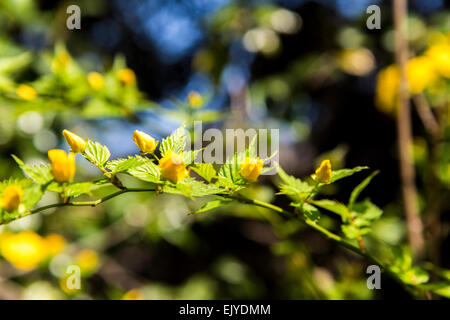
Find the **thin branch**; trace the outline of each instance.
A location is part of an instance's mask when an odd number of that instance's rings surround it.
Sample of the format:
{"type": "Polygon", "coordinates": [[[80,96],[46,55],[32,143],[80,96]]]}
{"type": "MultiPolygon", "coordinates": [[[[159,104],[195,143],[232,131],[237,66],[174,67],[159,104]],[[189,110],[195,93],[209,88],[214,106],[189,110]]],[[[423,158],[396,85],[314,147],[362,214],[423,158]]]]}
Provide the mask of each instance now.
{"type": "Polygon", "coordinates": [[[423,93],[413,95],[413,100],[416,107],[417,112],[425,128],[431,137],[438,139],[440,135],[440,128],[439,124],[430,107],[427,100],[423,93]]]}
{"type": "Polygon", "coordinates": [[[401,78],[399,88],[399,102],[397,118],[398,142],[400,174],[405,214],[408,233],[409,243],[416,256],[422,256],[424,246],[423,229],[423,224],[420,218],[419,213],[417,191],[415,183],[415,169],[413,163],[411,151],[412,143],[412,130],[408,86],[406,72],[406,65],[408,58],[408,42],[405,34],[407,10],[407,0],[394,0],[393,4],[395,33],[395,55],[397,63],[401,71],[401,78]]]}
{"type": "Polygon", "coordinates": [[[34,210],[30,211],[30,214],[34,214],[38,212],[52,208],[70,206],[87,206],[94,207],[113,198],[128,192],[152,192],[156,190],[154,189],[136,188],[127,188],[114,193],[113,193],[102,198],[96,200],[88,201],[81,202],[77,201],[65,203],[58,203],[52,204],[34,209],[34,210]]]}
{"type": "MultiPolygon", "coordinates": [[[[413,294],[410,287],[404,283],[402,279],[395,273],[390,270],[390,268],[375,257],[371,255],[357,245],[326,229],[313,221],[304,219],[303,222],[318,232],[342,246],[365,258],[371,262],[381,267],[383,271],[400,284],[405,286],[405,288],[413,294]]],[[[251,199],[240,196],[227,196],[232,199],[233,199],[242,203],[253,205],[272,210],[281,214],[286,217],[293,217],[298,218],[298,216],[293,213],[283,209],[275,205],[258,200],[251,199]]]]}

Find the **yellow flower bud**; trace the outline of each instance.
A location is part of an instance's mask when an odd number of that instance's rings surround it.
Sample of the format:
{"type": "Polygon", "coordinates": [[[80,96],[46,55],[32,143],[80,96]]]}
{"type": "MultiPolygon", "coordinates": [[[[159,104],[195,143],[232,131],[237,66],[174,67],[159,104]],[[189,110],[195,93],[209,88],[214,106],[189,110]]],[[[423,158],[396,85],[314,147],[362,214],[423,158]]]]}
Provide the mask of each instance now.
{"type": "Polygon", "coordinates": [[[73,153],[83,152],[87,145],[87,141],[82,138],[74,133],[68,130],[64,129],[63,132],[62,132],[65,138],[73,153]]]}
{"type": "Polygon", "coordinates": [[[100,73],[96,72],[90,72],[87,77],[88,82],[91,88],[95,90],[100,90],[102,87],[103,89],[104,81],[103,77],[100,73]]]}
{"type": "Polygon", "coordinates": [[[16,90],[16,93],[21,99],[29,101],[33,100],[36,98],[37,94],[35,90],[35,89],[28,85],[19,85],[16,90]]]}
{"type": "Polygon", "coordinates": [[[330,160],[323,160],[320,165],[315,172],[317,180],[322,183],[326,183],[326,184],[330,183],[331,174],[332,170],[331,169],[331,165],[330,160]]]}
{"type": "Polygon", "coordinates": [[[189,175],[189,171],[186,168],[183,158],[182,154],[178,154],[172,151],[173,150],[168,150],[164,155],[164,157],[160,159],[159,163],[159,167],[161,171],[162,176],[167,179],[175,183],[184,179],[189,175]]]}
{"type": "Polygon", "coordinates": [[[23,231],[17,234],[7,233],[6,235],[2,234],[0,242],[0,251],[4,258],[10,262],[15,267],[22,270],[30,270],[34,268],[47,257],[47,252],[45,242],[41,236],[32,231],[23,231]]]}
{"type": "Polygon", "coordinates": [[[263,161],[258,158],[252,158],[246,157],[244,161],[244,163],[240,164],[240,170],[239,172],[242,177],[247,180],[252,181],[256,181],[260,175],[263,165],[263,161]]]}
{"type": "Polygon", "coordinates": [[[2,194],[2,206],[8,211],[13,211],[17,210],[23,198],[24,192],[23,188],[21,186],[15,185],[8,185],[4,190],[2,194]]]}
{"type": "Polygon", "coordinates": [[[158,144],[158,141],[157,141],[152,137],[144,132],[137,130],[136,129],[133,133],[133,140],[137,146],[138,146],[142,153],[152,153],[156,148],[158,144]]]}
{"type": "Polygon", "coordinates": [[[136,76],[133,70],[132,70],[128,68],[124,68],[126,69],[119,70],[117,73],[117,78],[124,84],[128,86],[132,86],[135,85],[136,81],[136,76]]]}
{"type": "Polygon", "coordinates": [[[72,152],[67,155],[64,150],[56,149],[52,149],[48,151],[48,156],[52,164],[52,172],[55,180],[60,183],[73,181],[72,180],[75,174],[76,169],[75,162],[75,156],[72,152]]]}
{"type": "Polygon", "coordinates": [[[191,91],[188,95],[188,101],[191,107],[194,108],[199,108],[203,106],[203,99],[201,95],[199,93],[195,91],[191,91]]]}

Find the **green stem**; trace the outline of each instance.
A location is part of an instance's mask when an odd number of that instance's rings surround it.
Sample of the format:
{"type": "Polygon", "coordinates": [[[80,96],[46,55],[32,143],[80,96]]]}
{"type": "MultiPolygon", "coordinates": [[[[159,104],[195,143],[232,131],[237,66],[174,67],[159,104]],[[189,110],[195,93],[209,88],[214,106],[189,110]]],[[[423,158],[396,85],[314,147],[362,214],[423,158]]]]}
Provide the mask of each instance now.
{"type": "MultiPolygon", "coordinates": [[[[375,264],[381,267],[383,271],[396,281],[405,287],[405,289],[414,294],[415,294],[410,285],[405,284],[397,274],[393,272],[383,263],[375,257],[363,250],[357,245],[326,229],[315,222],[305,219],[301,220],[310,227],[319,232],[323,235],[344,247],[365,258],[375,264]]],[[[118,196],[130,192],[152,192],[156,191],[155,189],[137,188],[126,188],[99,199],[90,201],[76,201],[64,203],[58,203],[36,208],[29,213],[33,214],[47,209],[59,207],[72,206],[89,206],[94,207],[100,204],[118,196]]],[[[222,195],[225,197],[235,200],[239,202],[256,206],[271,210],[289,218],[298,218],[298,215],[272,204],[266,202],[237,195],[222,195]]],[[[415,286],[419,288],[421,286],[415,286]]]]}
{"type": "Polygon", "coordinates": [[[77,201],[65,203],[57,203],[37,208],[29,212],[32,214],[45,210],[52,208],[68,206],[89,206],[94,207],[113,198],[128,192],[152,192],[156,190],[154,189],[136,188],[127,188],[108,195],[102,198],[96,200],[88,201],[80,202],[82,201],[77,201]]]}
{"type": "MultiPolygon", "coordinates": [[[[375,264],[381,267],[381,269],[389,275],[389,276],[402,285],[404,285],[406,289],[410,291],[409,289],[398,275],[390,270],[386,265],[379,260],[373,256],[367,253],[367,251],[363,250],[358,246],[336,234],[332,232],[312,221],[304,219],[303,222],[315,230],[344,247],[365,258],[375,264]]],[[[240,196],[227,196],[233,199],[242,203],[253,205],[265,208],[280,213],[285,216],[290,217],[297,217],[296,215],[279,207],[269,203],[263,201],[250,199],[240,196]]]]}

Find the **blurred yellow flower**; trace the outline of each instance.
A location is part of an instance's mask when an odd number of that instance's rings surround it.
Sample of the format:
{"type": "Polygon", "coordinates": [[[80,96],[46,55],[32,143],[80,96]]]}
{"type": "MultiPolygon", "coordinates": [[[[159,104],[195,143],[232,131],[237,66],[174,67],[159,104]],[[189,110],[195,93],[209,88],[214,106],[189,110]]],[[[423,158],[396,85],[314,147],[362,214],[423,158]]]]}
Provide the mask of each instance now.
{"type": "Polygon", "coordinates": [[[70,147],[72,152],[74,153],[83,152],[87,145],[87,141],[82,138],[74,133],[68,130],[64,129],[62,133],[65,138],[66,141],[70,147]]]}
{"type": "Polygon", "coordinates": [[[124,68],[126,69],[119,70],[117,73],[117,78],[124,84],[128,86],[132,86],[135,85],[136,81],[136,76],[133,70],[132,70],[128,68],[124,68]]]}
{"type": "Polygon", "coordinates": [[[322,183],[326,183],[326,184],[330,183],[331,176],[331,172],[332,173],[330,160],[323,160],[318,168],[316,169],[315,174],[318,181],[322,183]]]}
{"type": "Polygon", "coordinates": [[[158,144],[158,141],[157,141],[152,137],[144,132],[143,131],[135,130],[133,133],[133,140],[137,146],[138,146],[142,153],[152,153],[156,148],[158,144]]]}
{"type": "Polygon", "coordinates": [[[96,251],[91,249],[83,249],[77,254],[76,259],[76,263],[80,268],[83,274],[84,273],[90,273],[94,271],[98,266],[99,262],[99,257],[96,251]]]}
{"type": "Polygon", "coordinates": [[[411,93],[416,94],[420,93],[434,83],[437,78],[436,75],[433,62],[431,59],[425,56],[420,56],[410,59],[406,67],[406,70],[409,86],[411,93]]]}
{"type": "Polygon", "coordinates": [[[263,165],[263,161],[258,158],[260,157],[254,158],[245,157],[244,163],[240,164],[240,168],[239,172],[242,177],[247,180],[252,181],[256,181],[260,175],[262,170],[263,165]]]}
{"type": "Polygon", "coordinates": [[[436,71],[440,73],[443,77],[450,78],[450,42],[448,43],[439,43],[432,46],[427,50],[426,54],[431,60],[436,71]]]}
{"type": "Polygon", "coordinates": [[[167,179],[173,182],[177,182],[182,180],[186,178],[189,174],[189,172],[186,168],[182,154],[177,154],[171,150],[167,150],[159,162],[159,167],[161,171],[162,176],[167,179]]]}
{"type": "Polygon", "coordinates": [[[33,100],[37,97],[37,93],[35,90],[35,89],[28,85],[19,85],[16,90],[16,93],[21,99],[29,101],[33,100]]]}
{"type": "Polygon", "coordinates": [[[65,51],[61,51],[55,56],[52,62],[54,71],[57,72],[63,71],[67,66],[70,61],[71,58],[69,54],[65,51]]]}
{"type": "Polygon", "coordinates": [[[103,88],[104,84],[104,80],[102,75],[100,73],[96,72],[90,72],[87,77],[88,82],[91,88],[95,90],[99,90],[103,88]]]}
{"type": "Polygon", "coordinates": [[[52,172],[54,177],[56,181],[61,183],[66,182],[71,182],[75,174],[76,169],[75,162],[75,156],[72,152],[67,155],[64,150],[56,149],[52,149],[48,151],[48,156],[52,164],[52,172]]]}
{"type": "Polygon", "coordinates": [[[24,191],[22,187],[18,185],[9,185],[3,190],[2,197],[2,207],[6,209],[8,211],[14,211],[18,209],[24,195],[24,191]]]}
{"type": "Polygon", "coordinates": [[[365,48],[356,48],[354,49],[347,49],[342,52],[339,57],[338,61],[341,68],[346,72],[353,75],[360,76],[367,74],[372,71],[375,67],[375,59],[371,51],[365,48]]]}
{"type": "Polygon", "coordinates": [[[188,101],[191,107],[194,108],[199,108],[203,106],[203,99],[201,95],[198,92],[194,91],[190,91],[188,95],[188,101]]]}
{"type": "Polygon", "coordinates": [[[132,289],[130,290],[124,294],[122,300],[142,300],[142,296],[140,291],[137,289],[132,289]]]}
{"type": "Polygon", "coordinates": [[[379,110],[387,113],[391,113],[395,112],[398,101],[397,102],[400,79],[400,72],[399,68],[395,65],[390,65],[379,72],[377,79],[376,89],[375,96],[375,104],[379,110]]]}
{"type": "Polygon", "coordinates": [[[59,285],[62,290],[63,291],[68,295],[73,295],[81,291],[80,290],[80,289],[75,286],[70,286],[69,288],[70,279],[68,278],[72,276],[69,274],[67,274],[59,279],[59,285]]]}
{"type": "Polygon", "coordinates": [[[66,245],[66,241],[64,237],[58,234],[49,234],[44,238],[47,249],[48,255],[51,257],[55,256],[62,252],[64,248],[66,245]]]}
{"type": "Polygon", "coordinates": [[[32,231],[23,231],[16,234],[5,232],[0,236],[0,251],[4,258],[10,262],[15,267],[22,270],[30,270],[34,268],[43,260],[47,257],[47,251],[46,244],[42,237],[32,231]]]}

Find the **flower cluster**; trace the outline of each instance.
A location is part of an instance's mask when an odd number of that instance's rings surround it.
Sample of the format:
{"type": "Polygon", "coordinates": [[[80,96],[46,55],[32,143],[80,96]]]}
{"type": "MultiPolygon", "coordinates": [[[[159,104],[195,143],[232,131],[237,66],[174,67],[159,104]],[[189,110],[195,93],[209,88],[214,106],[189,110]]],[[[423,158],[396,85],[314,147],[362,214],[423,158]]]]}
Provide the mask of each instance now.
{"type": "Polygon", "coordinates": [[[46,237],[42,237],[38,234],[32,231],[24,231],[15,234],[7,231],[0,234],[0,254],[15,267],[19,269],[27,271],[35,268],[42,262],[60,253],[64,248],[66,244],[66,240],[60,234],[50,234],[46,237]]]}
{"type": "MultiPolygon", "coordinates": [[[[437,93],[445,87],[443,83],[450,78],[450,33],[439,38],[421,55],[413,58],[409,60],[406,66],[406,74],[409,87],[410,94],[418,94],[426,90],[433,90],[437,93]]],[[[391,113],[395,112],[398,101],[398,90],[401,76],[400,69],[395,65],[390,65],[380,71],[378,75],[375,101],[377,106],[382,112],[391,113]]]]}

